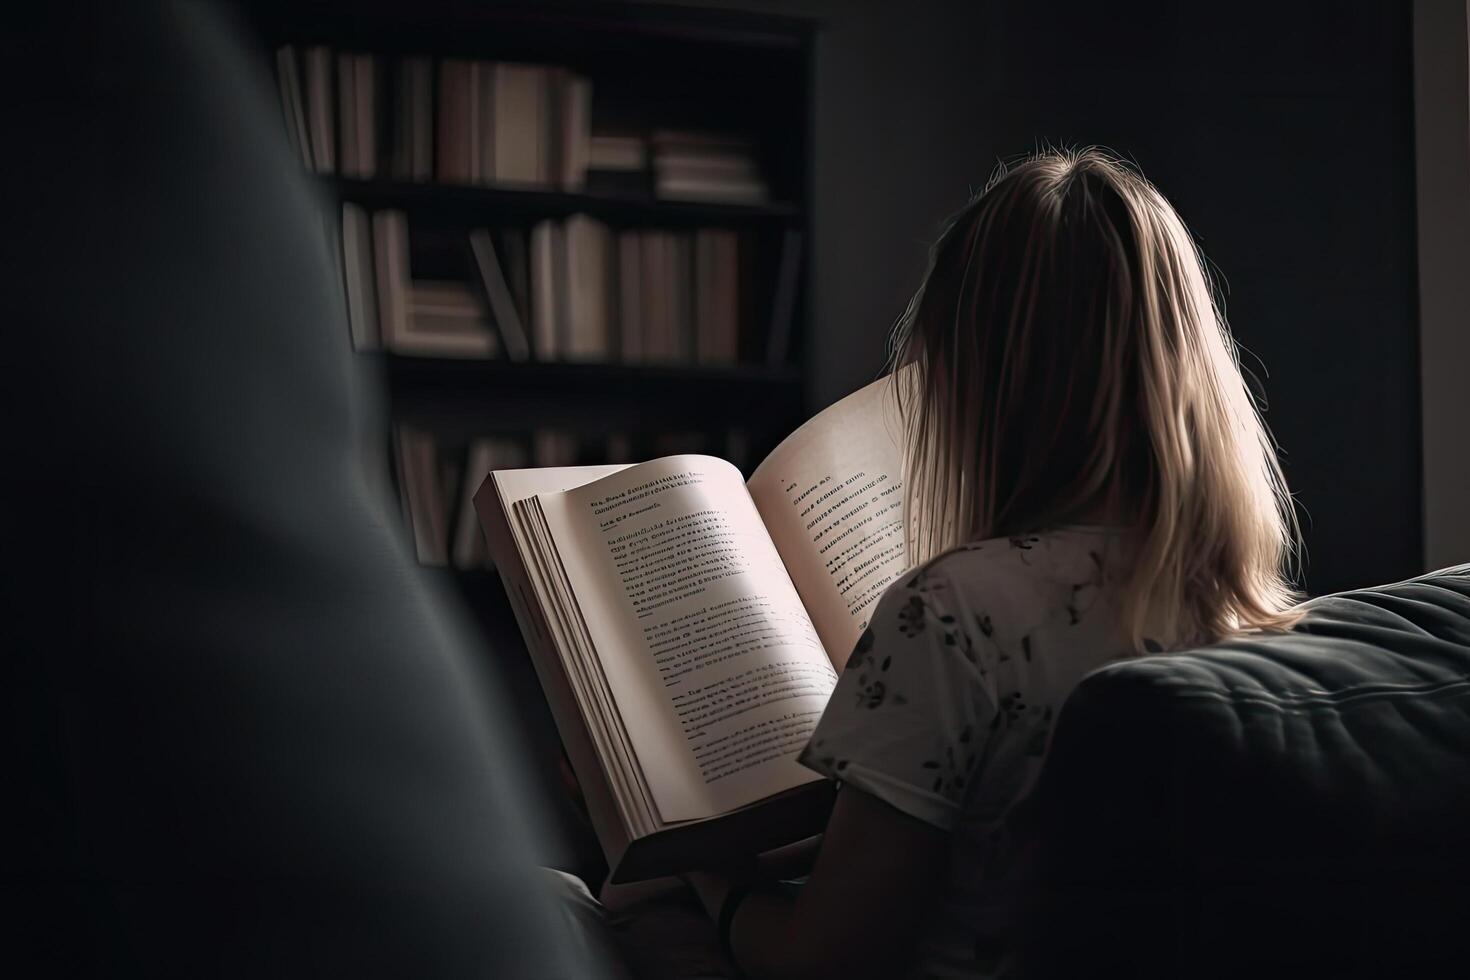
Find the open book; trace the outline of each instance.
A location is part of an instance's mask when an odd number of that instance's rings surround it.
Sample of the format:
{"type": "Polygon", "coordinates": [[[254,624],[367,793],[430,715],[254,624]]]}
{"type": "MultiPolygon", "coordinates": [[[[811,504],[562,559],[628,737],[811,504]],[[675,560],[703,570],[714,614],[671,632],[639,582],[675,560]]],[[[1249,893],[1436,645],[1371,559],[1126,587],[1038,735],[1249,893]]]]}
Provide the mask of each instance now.
{"type": "Polygon", "coordinates": [[[762,851],[819,833],[831,802],[831,786],[796,762],[878,597],[905,566],[900,455],[889,383],[885,379],[865,387],[806,422],[763,461],[747,484],[734,466],[715,457],[682,454],[639,464],[494,471],[486,478],[474,501],[616,882],[687,871],[703,856],[729,847],[762,851]]]}

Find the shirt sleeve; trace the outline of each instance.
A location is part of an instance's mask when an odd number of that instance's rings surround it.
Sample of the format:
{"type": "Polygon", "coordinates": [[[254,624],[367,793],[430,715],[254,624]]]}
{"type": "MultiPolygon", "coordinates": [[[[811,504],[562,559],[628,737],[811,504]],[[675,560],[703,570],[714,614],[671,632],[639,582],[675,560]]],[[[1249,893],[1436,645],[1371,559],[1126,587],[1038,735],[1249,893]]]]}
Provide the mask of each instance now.
{"type": "Polygon", "coordinates": [[[868,628],[862,635],[800,760],[814,771],[856,787],[929,824],[948,831],[955,824],[996,713],[994,695],[987,689],[972,631],[961,621],[944,580],[919,573],[890,588],[876,606],[868,628]]]}

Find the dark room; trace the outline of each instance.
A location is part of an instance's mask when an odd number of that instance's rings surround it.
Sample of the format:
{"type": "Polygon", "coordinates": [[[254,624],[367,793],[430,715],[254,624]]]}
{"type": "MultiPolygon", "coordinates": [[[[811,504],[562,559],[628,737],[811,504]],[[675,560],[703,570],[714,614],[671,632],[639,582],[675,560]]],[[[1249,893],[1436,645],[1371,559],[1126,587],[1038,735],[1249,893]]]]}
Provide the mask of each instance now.
{"type": "Polygon", "coordinates": [[[605,980],[1421,978],[1464,976],[1470,903],[1470,145],[1470,3],[1465,0],[145,0],[16,4],[0,37],[13,126],[5,149],[0,404],[8,433],[0,503],[0,645],[8,666],[0,884],[8,975],[19,977],[460,977],[605,980]]]}

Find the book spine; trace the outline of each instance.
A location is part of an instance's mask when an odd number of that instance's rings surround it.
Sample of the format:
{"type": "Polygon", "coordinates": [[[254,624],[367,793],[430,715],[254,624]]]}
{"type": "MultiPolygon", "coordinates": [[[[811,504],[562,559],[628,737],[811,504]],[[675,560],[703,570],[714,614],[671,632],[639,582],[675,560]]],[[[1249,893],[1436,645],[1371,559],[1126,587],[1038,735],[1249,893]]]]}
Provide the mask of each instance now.
{"type": "Polygon", "coordinates": [[[495,177],[497,183],[513,185],[535,186],[540,182],[543,115],[542,98],[546,72],[533,66],[500,63],[496,65],[493,82],[495,101],[493,109],[495,177]]]}
{"type": "Polygon", "coordinates": [[[693,271],[695,362],[702,365],[714,364],[719,361],[716,331],[718,312],[716,303],[715,264],[716,232],[711,229],[700,229],[695,232],[693,246],[694,252],[693,271]]]}
{"type": "Polygon", "coordinates": [[[662,362],[668,359],[669,353],[667,340],[668,300],[665,285],[667,274],[665,255],[665,233],[658,231],[641,232],[642,264],[642,319],[640,326],[644,359],[650,362],[662,362]]]}
{"type": "Polygon", "coordinates": [[[499,333],[506,355],[511,361],[527,361],[530,356],[530,347],[524,327],[496,253],[491,235],[488,231],[481,229],[471,233],[470,240],[472,253],[477,266],[496,328],[499,333]]]}
{"type": "Polygon", "coordinates": [[[479,183],[492,185],[495,181],[495,137],[496,133],[495,112],[496,97],[495,92],[496,71],[493,63],[483,62],[476,65],[478,71],[477,124],[479,163],[475,176],[479,183]]]}
{"type": "Polygon", "coordinates": [[[562,122],[560,134],[561,185],[565,190],[580,191],[585,186],[591,138],[591,84],[586,78],[570,73],[564,80],[562,122]]]}
{"type": "Polygon", "coordinates": [[[355,57],[347,53],[337,53],[337,122],[339,127],[338,140],[341,149],[340,170],[343,176],[356,178],[362,175],[358,159],[360,148],[358,133],[357,88],[355,57]]]}
{"type": "Polygon", "coordinates": [[[585,215],[575,215],[566,224],[566,244],[568,260],[568,309],[569,333],[568,356],[584,360],[604,360],[608,357],[610,308],[612,300],[610,285],[610,233],[602,223],[585,215]]]}
{"type": "Polygon", "coordinates": [[[433,171],[433,93],[431,64],[428,58],[419,57],[410,60],[410,109],[411,115],[410,150],[410,179],[416,182],[424,182],[429,180],[433,171]]]}
{"type": "Polygon", "coordinates": [[[687,364],[694,360],[694,326],[692,237],[683,233],[673,233],[668,251],[671,317],[671,357],[676,363],[687,364]]]}
{"type": "Polygon", "coordinates": [[[408,336],[407,298],[409,289],[408,234],[405,214],[397,211],[380,211],[373,215],[374,244],[381,343],[386,350],[395,350],[408,336]]]}
{"type": "Polygon", "coordinates": [[[557,225],[552,220],[544,220],[534,225],[531,232],[530,253],[534,355],[539,360],[546,361],[555,360],[559,353],[557,344],[558,294],[554,273],[555,257],[554,233],[557,225]]]}
{"type": "Polygon", "coordinates": [[[358,176],[369,179],[377,176],[379,168],[379,124],[378,79],[380,72],[378,59],[370,55],[358,55],[355,60],[356,87],[355,92],[355,106],[358,142],[357,154],[358,176]]]}
{"type": "Polygon", "coordinates": [[[619,310],[619,360],[632,364],[642,363],[645,357],[644,338],[643,277],[641,255],[641,233],[635,230],[625,230],[618,233],[619,310]]]}
{"type": "Polygon", "coordinates": [[[560,358],[572,352],[570,307],[571,283],[566,224],[552,221],[550,229],[551,239],[551,275],[555,300],[553,329],[555,333],[554,348],[560,358]]]}
{"type": "Polygon", "coordinates": [[[372,232],[369,218],[363,207],[346,201],[342,208],[342,231],[344,274],[350,329],[354,349],[360,351],[374,351],[381,347],[381,338],[376,296],[376,286],[373,268],[372,232]]]}
{"type": "Polygon", "coordinates": [[[331,174],[336,172],[335,129],[333,120],[331,50],[323,46],[316,46],[305,51],[306,93],[312,151],[313,168],[317,173],[331,174]]]}
{"type": "Polygon", "coordinates": [[[441,183],[462,184],[471,182],[471,144],[470,66],[464,60],[449,58],[441,61],[439,73],[439,102],[438,107],[436,176],[441,183]]]}
{"type": "Polygon", "coordinates": [[[413,59],[404,59],[390,65],[391,100],[389,121],[391,145],[389,157],[389,174],[396,180],[408,181],[412,179],[412,69],[413,59]]]}

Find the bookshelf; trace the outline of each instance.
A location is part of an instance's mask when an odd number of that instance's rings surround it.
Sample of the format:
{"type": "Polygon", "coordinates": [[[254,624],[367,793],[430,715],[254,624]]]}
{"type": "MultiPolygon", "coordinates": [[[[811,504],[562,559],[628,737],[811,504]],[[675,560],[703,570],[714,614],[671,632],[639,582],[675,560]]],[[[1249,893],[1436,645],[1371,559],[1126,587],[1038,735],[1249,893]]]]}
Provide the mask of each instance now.
{"type": "MultiPolygon", "coordinates": [[[[614,3],[278,0],[246,8],[281,94],[282,125],[330,207],[359,363],[387,381],[391,448],[409,536],[435,576],[464,597],[486,648],[506,660],[521,719],[544,745],[558,745],[498,579],[462,534],[466,496],[488,466],[629,462],[674,452],[711,451],[749,470],[809,413],[808,369],[813,22],[797,18],[667,5],[614,3]],[[446,356],[408,347],[404,330],[432,323],[447,330],[487,331],[490,356],[446,356]],[[472,234],[490,242],[504,282],[499,308],[472,234]],[[531,356],[519,358],[501,312],[511,305],[531,356]],[[427,285],[448,305],[421,316],[427,285]],[[396,248],[406,269],[384,268],[385,253],[396,248]],[[574,249],[601,243],[579,266],[574,249]],[[577,246],[572,224],[596,232],[577,246]],[[606,276],[589,295],[587,269],[606,276]],[[412,289],[406,306],[394,288],[412,289]]],[[[594,875],[599,858],[590,844],[580,855],[594,875]]]]}
{"type": "Polygon", "coordinates": [[[283,97],[283,124],[330,203],[356,208],[361,236],[355,252],[365,286],[353,338],[361,359],[388,378],[391,419],[445,438],[445,452],[460,453],[481,433],[520,442],[526,463],[596,462],[698,448],[730,456],[747,471],[807,414],[806,344],[813,24],[805,19],[668,5],[608,3],[318,2],[267,2],[250,8],[283,97]],[[400,316],[392,337],[382,293],[384,243],[375,224],[383,213],[401,217],[406,282],[464,287],[465,314],[480,295],[482,317],[423,319],[488,330],[487,353],[411,346],[400,316]],[[592,263],[609,271],[597,299],[603,307],[597,342],[575,351],[556,350],[561,320],[538,336],[540,308],[571,304],[567,275],[537,277],[537,229],[586,219],[605,237],[592,263]],[[609,173],[593,158],[573,179],[545,171],[539,180],[504,180],[498,168],[534,138],[553,171],[575,157],[565,124],[577,113],[591,143],[609,136],[639,141],[645,159],[630,170],[609,173]],[[668,193],[662,164],[675,158],[722,173],[739,164],[760,187],[751,195],[668,193]],[[465,238],[485,228],[519,314],[521,340],[508,344],[465,238]],[[631,323],[655,322],[652,300],[630,310],[623,299],[653,284],[666,289],[681,321],[662,330],[697,334],[718,317],[720,341],[678,335],[655,344],[629,337],[631,323]],[[506,94],[524,82],[525,65],[541,70],[540,129],[504,130],[516,107],[506,94]],[[670,276],[649,278],[649,240],[642,237],[642,281],[629,267],[623,239],[641,235],[674,254],[670,276]],[[554,427],[573,458],[536,459],[534,433],[554,427]],[[726,239],[718,273],[698,277],[706,232],[726,239]],[[737,140],[739,159],[684,159],[702,151],[697,140],[737,140]],[[507,252],[530,252],[530,273],[517,285],[507,252]],[[466,171],[444,169],[469,143],[478,161],[466,171]],[[670,134],[696,134],[695,145],[660,146],[670,134]],[[582,85],[582,103],[569,102],[571,79],[582,85]],[[330,161],[318,157],[324,135],[330,161]],[[512,357],[523,344],[530,359],[512,357]]]}

